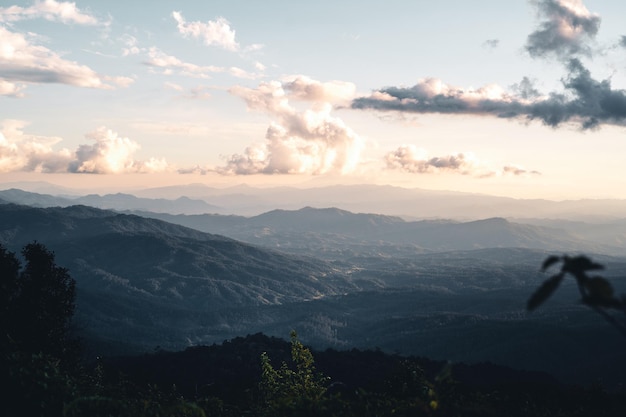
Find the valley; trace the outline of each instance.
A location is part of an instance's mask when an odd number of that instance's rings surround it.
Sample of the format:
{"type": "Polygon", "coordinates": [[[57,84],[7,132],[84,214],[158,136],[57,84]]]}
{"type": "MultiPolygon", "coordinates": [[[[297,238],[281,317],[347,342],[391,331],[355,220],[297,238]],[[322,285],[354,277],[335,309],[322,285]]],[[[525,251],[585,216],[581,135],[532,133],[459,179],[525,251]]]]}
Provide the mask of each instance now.
{"type": "Polygon", "coordinates": [[[587,383],[601,377],[607,384],[620,384],[626,365],[622,353],[625,343],[606,322],[578,303],[574,282],[567,282],[543,307],[532,313],[526,312],[525,301],[546,276],[538,270],[544,258],[555,253],[587,253],[606,267],[605,274],[619,292],[626,292],[626,258],[618,256],[622,248],[619,238],[602,244],[601,234],[622,233],[620,228],[597,227],[578,221],[538,220],[528,221],[500,218],[466,221],[455,219],[407,220],[397,216],[355,213],[340,209],[304,207],[296,210],[275,210],[254,216],[207,214],[176,214],[142,210],[115,211],[81,205],[48,206],[58,197],[0,191],[0,196],[7,204],[0,205],[0,242],[14,252],[33,239],[46,244],[77,281],[77,311],[75,322],[92,353],[104,349],[111,354],[142,353],[156,349],[179,350],[191,346],[206,345],[257,332],[283,338],[296,328],[303,341],[318,349],[381,349],[386,352],[471,363],[489,362],[527,370],[548,372],[563,381],[587,383]]]}

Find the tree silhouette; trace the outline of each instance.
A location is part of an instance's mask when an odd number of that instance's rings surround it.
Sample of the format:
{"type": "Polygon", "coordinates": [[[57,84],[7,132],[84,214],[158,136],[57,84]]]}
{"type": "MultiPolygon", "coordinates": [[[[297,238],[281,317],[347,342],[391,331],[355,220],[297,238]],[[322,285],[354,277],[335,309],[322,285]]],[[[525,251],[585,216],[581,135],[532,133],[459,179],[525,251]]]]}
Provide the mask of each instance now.
{"type": "Polygon", "coordinates": [[[546,272],[553,265],[561,263],[560,271],[548,278],[531,296],[527,303],[527,309],[531,311],[537,308],[550,297],[567,275],[571,276],[576,280],[582,303],[588,306],[603,317],[606,321],[616,328],[626,338],[626,321],[620,321],[607,310],[617,310],[626,314],[626,295],[616,296],[610,282],[601,276],[590,276],[587,272],[605,269],[603,265],[594,262],[585,256],[572,257],[565,255],[563,256],[551,256],[544,260],[541,268],[542,272],[546,272]]]}
{"type": "Polygon", "coordinates": [[[0,299],[2,311],[3,344],[13,343],[21,352],[44,353],[61,359],[74,352],[75,344],[69,335],[71,319],[75,308],[75,282],[69,274],[67,269],[56,265],[54,254],[38,241],[25,245],[22,251],[26,266],[20,270],[20,263],[15,254],[0,246],[0,272],[1,290],[0,299]]]}

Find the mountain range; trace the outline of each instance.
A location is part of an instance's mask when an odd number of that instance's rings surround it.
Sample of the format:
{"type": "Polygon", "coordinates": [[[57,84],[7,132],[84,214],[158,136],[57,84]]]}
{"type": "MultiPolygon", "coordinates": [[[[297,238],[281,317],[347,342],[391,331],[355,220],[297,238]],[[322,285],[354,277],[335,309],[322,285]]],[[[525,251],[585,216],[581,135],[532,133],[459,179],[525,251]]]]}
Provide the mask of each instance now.
{"type": "MultiPolygon", "coordinates": [[[[623,218],[626,211],[626,200],[606,199],[595,199],[555,201],[538,199],[521,199],[468,193],[373,185],[342,185],[304,188],[286,187],[259,188],[241,185],[224,188],[209,187],[203,184],[184,185],[130,190],[125,193],[141,199],[154,200],[175,200],[181,197],[203,201],[212,206],[202,213],[233,214],[247,216],[254,216],[276,209],[295,210],[308,206],[320,208],[333,207],[357,213],[373,213],[397,216],[413,220],[434,219],[477,220],[491,217],[580,220],[597,222],[623,218]]],[[[76,198],[94,193],[81,190],[70,190],[49,184],[41,183],[16,182],[4,184],[5,189],[13,188],[69,198],[76,198]]],[[[136,202],[130,199],[125,207],[97,206],[101,208],[136,209],[152,211],[164,211],[135,206],[136,202]]],[[[198,211],[184,211],[181,204],[174,213],[199,215],[198,211]]],[[[78,200],[73,204],[82,204],[78,200]]],[[[18,203],[24,202],[9,200],[18,203]]]]}
{"type": "MultiPolygon", "coordinates": [[[[26,243],[37,239],[56,253],[57,264],[68,268],[77,282],[77,305],[76,324],[92,352],[123,353],[145,352],[154,348],[179,349],[192,345],[208,344],[259,331],[282,338],[296,328],[304,341],[319,348],[379,347],[389,352],[424,355],[443,360],[480,362],[487,360],[506,365],[551,372],[563,380],[587,382],[600,375],[617,384],[626,373],[622,341],[604,321],[575,302],[578,296],[573,281],[566,281],[542,309],[530,315],[525,312],[525,300],[547,276],[539,272],[539,265],[550,254],[599,248],[593,259],[606,265],[605,275],[620,292],[626,291],[626,258],[606,255],[605,247],[580,237],[594,229],[586,223],[545,219],[528,220],[531,225],[496,217],[473,221],[451,220],[412,220],[396,216],[347,212],[338,208],[277,209],[252,217],[212,214],[190,215],[144,212],[139,215],[79,205],[63,207],[35,207],[10,203],[11,194],[2,192],[0,198],[0,243],[17,252],[26,243]]],[[[45,198],[21,193],[21,197],[45,198]]]]}

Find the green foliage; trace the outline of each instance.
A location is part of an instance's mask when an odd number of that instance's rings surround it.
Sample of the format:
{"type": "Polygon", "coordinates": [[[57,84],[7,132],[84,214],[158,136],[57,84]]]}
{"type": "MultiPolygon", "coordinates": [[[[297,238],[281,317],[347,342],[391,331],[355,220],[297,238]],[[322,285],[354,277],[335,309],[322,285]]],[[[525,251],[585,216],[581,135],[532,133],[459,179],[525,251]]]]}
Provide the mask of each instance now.
{"type": "Polygon", "coordinates": [[[262,370],[260,386],[260,391],[264,404],[271,413],[278,415],[296,410],[306,410],[310,412],[319,411],[322,404],[324,395],[327,389],[328,378],[316,371],[312,353],[298,340],[296,332],[291,331],[291,360],[296,369],[291,369],[285,361],[279,368],[275,369],[272,365],[268,355],[264,352],[261,356],[261,366],[262,370]]]}
{"type": "Polygon", "coordinates": [[[527,303],[527,308],[530,312],[543,304],[554,292],[566,276],[570,276],[575,279],[581,298],[582,303],[590,307],[617,329],[626,337],[626,322],[621,322],[607,312],[607,309],[617,310],[626,313],[626,295],[617,298],[610,282],[602,276],[590,276],[588,272],[605,269],[603,265],[594,262],[585,256],[572,257],[565,255],[563,256],[551,256],[545,259],[541,267],[542,272],[545,272],[554,265],[561,263],[561,269],[549,278],[532,294],[527,303]]]}

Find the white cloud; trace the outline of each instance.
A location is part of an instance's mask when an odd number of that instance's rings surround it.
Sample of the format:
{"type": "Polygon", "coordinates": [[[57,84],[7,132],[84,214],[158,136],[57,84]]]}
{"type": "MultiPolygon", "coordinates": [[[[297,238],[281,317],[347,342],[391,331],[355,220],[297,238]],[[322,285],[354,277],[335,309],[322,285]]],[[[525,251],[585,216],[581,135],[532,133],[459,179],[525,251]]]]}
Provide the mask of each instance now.
{"type": "Polygon", "coordinates": [[[215,20],[206,22],[206,23],[197,21],[191,22],[186,21],[180,12],[174,11],[171,16],[176,20],[179,33],[185,37],[190,37],[199,39],[209,46],[218,46],[227,50],[236,51],[240,48],[235,39],[235,31],[231,29],[230,24],[225,18],[219,17],[215,20]]]}
{"type": "Polygon", "coordinates": [[[26,83],[58,83],[81,87],[86,87],[102,89],[110,89],[115,88],[106,81],[111,81],[117,85],[128,85],[130,79],[126,77],[113,77],[101,76],[87,66],[79,64],[73,61],[66,60],[54,52],[42,46],[32,44],[23,34],[12,32],[0,26],[0,81],[12,84],[17,82],[26,83]]]}
{"type": "Polygon", "coordinates": [[[478,160],[473,153],[457,153],[441,156],[430,156],[426,150],[419,148],[414,145],[402,145],[395,150],[386,154],[384,160],[388,169],[400,171],[413,174],[435,174],[448,173],[464,175],[469,175],[481,178],[509,175],[517,176],[540,175],[539,171],[530,171],[518,166],[512,165],[507,165],[499,169],[492,169],[486,164],[478,160]]]}
{"type": "Polygon", "coordinates": [[[132,172],[137,173],[161,172],[168,170],[169,166],[165,160],[152,158],[146,161],[138,161],[133,158],[133,154],[140,149],[140,144],[125,137],[121,137],[115,132],[105,127],[101,127],[85,136],[96,142],[92,145],[80,145],[76,151],[74,156],[74,160],[69,164],[69,171],[79,173],[111,174],[132,172]]]}
{"type": "Polygon", "coordinates": [[[61,172],[65,170],[71,158],[71,152],[65,148],[60,151],[55,151],[51,148],[63,139],[56,137],[50,137],[26,134],[23,130],[27,123],[17,120],[4,120],[0,129],[0,172],[23,171],[50,172],[61,172]]]}
{"type": "Polygon", "coordinates": [[[258,74],[249,72],[237,67],[230,67],[229,70],[230,75],[231,75],[237,78],[246,79],[256,79],[260,77],[258,74]]]}
{"type": "Polygon", "coordinates": [[[330,102],[319,101],[321,95],[301,93],[310,87],[313,92],[319,87],[319,82],[304,78],[299,81],[298,88],[293,88],[294,95],[289,96],[289,83],[283,84],[277,81],[261,83],[255,90],[239,86],[231,88],[231,93],[244,99],[249,109],[267,112],[273,119],[265,134],[265,142],[254,144],[246,148],[242,154],[228,156],[226,165],[216,170],[224,174],[321,174],[329,172],[347,173],[353,171],[358,163],[364,143],[362,139],[340,119],[331,115],[333,107],[330,102]],[[300,111],[291,106],[289,102],[290,97],[315,101],[310,109],[300,111]]]}
{"type": "Polygon", "coordinates": [[[15,97],[23,97],[23,93],[21,91],[25,88],[24,84],[20,85],[3,80],[0,79],[0,95],[10,96],[15,97]]]}
{"type": "Polygon", "coordinates": [[[341,81],[320,82],[303,75],[289,77],[283,84],[283,88],[289,92],[292,98],[307,101],[332,102],[347,102],[355,97],[356,87],[353,83],[341,81]]]}
{"type": "Polygon", "coordinates": [[[209,78],[211,73],[223,72],[225,68],[213,66],[201,66],[194,64],[185,62],[174,56],[167,54],[155,47],[150,47],[148,53],[149,59],[144,63],[147,65],[159,68],[163,68],[163,74],[168,75],[176,71],[181,75],[199,78],[209,78]]]}
{"type": "Polygon", "coordinates": [[[138,39],[131,35],[125,34],[120,39],[124,45],[124,48],[122,48],[122,56],[136,55],[143,51],[138,45],[138,39]]]}
{"type": "Polygon", "coordinates": [[[172,169],[164,159],[151,158],[145,161],[138,161],[133,158],[134,153],[140,148],[139,144],[127,138],[120,137],[117,133],[103,127],[87,135],[88,139],[95,141],[94,145],[81,145],[73,152],[65,148],[58,151],[54,150],[54,146],[62,142],[62,138],[28,134],[24,132],[25,122],[18,120],[3,120],[0,129],[0,172],[26,171],[43,172],[64,172],[106,174],[125,173],[129,172],[138,173],[144,173],[168,171],[172,169]]]}
{"type": "Polygon", "coordinates": [[[68,23],[84,25],[96,25],[100,24],[97,18],[88,13],[83,12],[76,7],[76,3],[70,2],[58,2],[54,0],[46,0],[42,1],[36,1],[31,7],[21,7],[16,5],[8,7],[0,7],[0,22],[12,22],[29,19],[41,18],[52,21],[59,21],[63,23],[68,23]]]}

